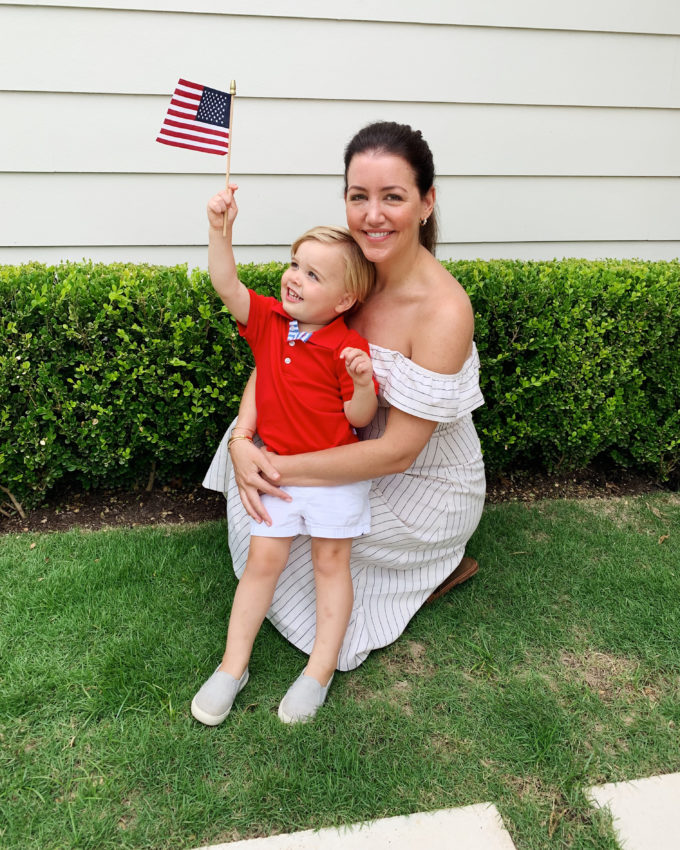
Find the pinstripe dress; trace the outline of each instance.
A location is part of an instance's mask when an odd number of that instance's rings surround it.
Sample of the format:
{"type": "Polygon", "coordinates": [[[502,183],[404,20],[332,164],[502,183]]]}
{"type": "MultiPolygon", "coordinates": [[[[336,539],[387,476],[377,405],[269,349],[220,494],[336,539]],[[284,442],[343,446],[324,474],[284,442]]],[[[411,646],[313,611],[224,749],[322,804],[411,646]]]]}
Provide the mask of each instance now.
{"type": "MultiPolygon", "coordinates": [[[[359,433],[362,439],[378,438],[384,431],[390,406],[438,423],[428,443],[407,472],[376,478],[371,485],[371,532],[354,540],[350,562],[354,589],[354,606],[337,667],[344,671],[358,667],[372,650],[393,643],[432,591],[456,568],[464,554],[466,544],[478,525],[485,497],[485,474],[479,442],[470,413],[484,403],[479,384],[479,360],[475,345],[459,374],[444,375],[422,368],[398,352],[370,345],[374,373],[379,385],[379,407],[373,422],[359,433]]],[[[309,654],[315,637],[315,591],[308,536],[295,538],[288,563],[278,582],[268,619],[295,646],[309,654]]],[[[236,575],[240,578],[245,567],[249,543],[249,519],[240,502],[226,446],[229,430],[216,452],[202,485],[223,492],[227,500],[229,546],[236,575]]]]}

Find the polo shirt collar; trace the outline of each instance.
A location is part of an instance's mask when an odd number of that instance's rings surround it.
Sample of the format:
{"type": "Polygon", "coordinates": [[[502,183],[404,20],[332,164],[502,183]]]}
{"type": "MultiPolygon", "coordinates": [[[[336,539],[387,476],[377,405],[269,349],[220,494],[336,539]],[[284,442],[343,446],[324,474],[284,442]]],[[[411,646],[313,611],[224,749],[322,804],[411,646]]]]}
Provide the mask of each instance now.
{"type": "MultiPolygon", "coordinates": [[[[342,344],[347,333],[347,328],[342,314],[327,325],[320,329],[313,332],[311,337],[306,344],[312,343],[331,350],[335,350],[338,346],[342,344]]],[[[291,319],[290,315],[286,312],[281,303],[277,301],[273,308],[275,312],[286,318],[287,322],[291,319]]]]}

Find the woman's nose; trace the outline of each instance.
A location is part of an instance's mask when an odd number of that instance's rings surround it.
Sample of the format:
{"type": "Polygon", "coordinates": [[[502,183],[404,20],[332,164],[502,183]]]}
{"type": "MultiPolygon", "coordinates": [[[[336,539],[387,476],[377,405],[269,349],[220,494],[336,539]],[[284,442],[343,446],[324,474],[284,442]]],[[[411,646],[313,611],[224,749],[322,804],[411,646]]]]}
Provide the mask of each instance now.
{"type": "Polygon", "coordinates": [[[367,209],[367,220],[372,223],[376,223],[382,220],[382,211],[381,206],[378,200],[374,200],[369,202],[367,209]]]}

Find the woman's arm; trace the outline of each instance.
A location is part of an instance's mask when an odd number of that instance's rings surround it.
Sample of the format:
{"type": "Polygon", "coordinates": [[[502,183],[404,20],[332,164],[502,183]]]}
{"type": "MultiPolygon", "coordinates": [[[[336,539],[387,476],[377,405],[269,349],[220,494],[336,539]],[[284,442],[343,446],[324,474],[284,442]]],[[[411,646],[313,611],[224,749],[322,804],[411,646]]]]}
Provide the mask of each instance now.
{"type": "Polygon", "coordinates": [[[239,406],[239,409],[235,427],[248,430],[254,435],[257,425],[256,392],[256,383],[257,371],[255,367],[251,373],[245,386],[239,406]]]}
{"type": "Polygon", "coordinates": [[[415,417],[396,408],[391,408],[385,432],[378,438],[322,451],[292,456],[267,455],[281,475],[278,482],[282,485],[321,486],[348,483],[403,472],[408,469],[428,442],[436,426],[436,422],[415,417]]]}
{"type": "MultiPolygon", "coordinates": [[[[276,486],[279,474],[268,458],[266,453],[252,443],[250,439],[234,440],[229,449],[240,497],[246,511],[256,521],[271,526],[271,518],[261,502],[260,494],[264,492],[290,501],[290,496],[276,486]]],[[[257,416],[255,391],[256,383],[256,371],[254,368],[247,383],[240,403],[238,416],[232,434],[252,436],[256,430],[257,416]]]]}

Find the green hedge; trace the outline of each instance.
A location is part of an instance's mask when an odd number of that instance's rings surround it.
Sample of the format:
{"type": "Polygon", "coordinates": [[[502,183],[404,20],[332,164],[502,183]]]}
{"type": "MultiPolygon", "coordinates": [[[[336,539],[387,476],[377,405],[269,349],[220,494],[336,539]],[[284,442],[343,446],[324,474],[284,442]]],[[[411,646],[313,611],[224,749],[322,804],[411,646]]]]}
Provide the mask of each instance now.
{"type": "MultiPolygon", "coordinates": [[[[143,484],[154,470],[162,481],[182,474],[198,479],[234,412],[252,361],[248,350],[203,272],[155,266],[70,264],[49,267],[37,264],[0,267],[0,484],[30,507],[56,484],[65,480],[83,487],[143,484]]],[[[476,312],[476,338],[482,362],[482,386],[487,404],[475,413],[489,471],[576,469],[602,457],[667,478],[680,460],[680,262],[658,262],[565,260],[552,262],[474,261],[444,263],[468,290],[476,312]]],[[[282,264],[241,266],[242,280],[261,292],[277,294],[282,264]]]]}
{"type": "Polygon", "coordinates": [[[667,479],[680,460],[680,262],[591,261],[573,259],[543,263],[502,261],[445,263],[470,294],[475,309],[477,342],[482,362],[482,386],[487,403],[476,418],[480,428],[488,468],[500,471],[536,467],[552,471],[579,469],[599,457],[667,479]]]}

